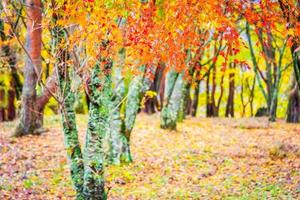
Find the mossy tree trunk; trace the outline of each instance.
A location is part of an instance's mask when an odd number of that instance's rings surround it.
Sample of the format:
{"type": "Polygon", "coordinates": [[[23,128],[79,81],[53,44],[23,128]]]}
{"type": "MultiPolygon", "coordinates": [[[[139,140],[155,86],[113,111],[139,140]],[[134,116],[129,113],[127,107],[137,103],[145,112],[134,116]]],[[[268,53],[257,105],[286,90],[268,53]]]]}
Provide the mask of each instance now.
{"type": "Polygon", "coordinates": [[[67,151],[67,154],[70,165],[70,169],[72,181],[77,195],[77,199],[84,199],[83,194],[83,181],[84,167],[81,149],[78,137],[78,133],[76,123],[76,118],[74,108],[75,97],[74,93],[71,89],[70,81],[67,69],[59,69],[59,93],[62,98],[61,109],[60,107],[61,112],[62,120],[64,135],[65,147],[67,151]]]}
{"type": "Polygon", "coordinates": [[[112,63],[107,59],[103,59],[101,62],[103,66],[102,73],[100,74],[101,71],[99,63],[94,67],[89,86],[90,91],[89,92],[90,101],[89,114],[89,119],[86,137],[86,141],[84,153],[84,166],[85,170],[84,175],[84,191],[85,199],[89,199],[102,200],[107,198],[104,186],[104,179],[103,175],[104,171],[104,163],[105,153],[103,149],[103,143],[105,138],[109,132],[109,116],[111,112],[111,100],[112,96],[111,81],[111,71],[112,63]]]}
{"type": "Polygon", "coordinates": [[[120,67],[115,67],[114,73],[115,75],[113,81],[113,85],[115,85],[114,93],[113,94],[111,106],[112,106],[110,116],[110,133],[109,137],[110,143],[109,162],[110,162],[117,165],[121,163],[121,157],[123,144],[123,140],[125,140],[125,136],[122,131],[124,130],[123,127],[123,120],[121,116],[122,107],[122,103],[125,93],[125,89],[124,80],[122,76],[121,69],[120,67]]]}
{"type": "Polygon", "coordinates": [[[191,105],[191,97],[190,93],[191,91],[191,87],[193,76],[195,72],[196,66],[195,64],[191,62],[192,58],[192,55],[190,50],[188,48],[186,51],[186,65],[190,67],[189,68],[186,72],[187,72],[187,74],[183,73],[185,74],[185,78],[183,79],[182,77],[181,96],[180,103],[180,107],[178,113],[178,122],[183,122],[183,121],[189,113],[191,105]]]}
{"type": "Polygon", "coordinates": [[[132,162],[132,159],[130,147],[130,138],[132,130],[134,126],[137,114],[139,110],[142,97],[143,81],[144,77],[142,75],[134,78],[130,84],[129,87],[125,109],[125,117],[123,122],[122,131],[122,150],[120,160],[121,158],[121,162],[127,163],[132,162]]]}
{"type": "MultiPolygon", "coordinates": [[[[75,98],[75,92],[71,88],[70,68],[67,64],[69,59],[69,56],[65,42],[66,34],[66,30],[61,27],[55,25],[51,31],[52,35],[52,41],[57,59],[55,66],[55,72],[57,76],[58,84],[58,94],[60,102],[60,107],[61,119],[63,128],[64,136],[64,142],[70,167],[71,177],[76,193],[76,199],[84,199],[83,193],[84,173],[84,168],[83,157],[80,144],[78,137],[78,132],[76,122],[76,117],[74,108],[75,98]]],[[[56,24],[58,16],[54,14],[53,19],[53,23],[56,24]]]]}
{"type": "Polygon", "coordinates": [[[160,125],[162,129],[165,129],[176,130],[178,115],[180,109],[180,105],[182,102],[181,103],[183,88],[182,90],[183,84],[183,75],[180,73],[174,71],[170,71],[167,78],[166,95],[167,95],[166,99],[166,103],[162,110],[161,115],[160,125]]]}
{"type": "Polygon", "coordinates": [[[121,134],[120,136],[122,145],[121,144],[120,162],[123,163],[129,163],[133,161],[130,148],[130,141],[131,133],[133,129],[136,119],[137,115],[139,111],[141,102],[143,97],[145,93],[150,87],[152,83],[152,82],[151,78],[146,75],[150,73],[154,73],[157,67],[148,66],[143,66],[141,71],[144,71],[143,75],[136,76],[130,83],[126,101],[124,107],[125,111],[123,121],[122,119],[121,134]]]}
{"type": "Polygon", "coordinates": [[[191,102],[190,93],[191,84],[187,81],[185,79],[182,84],[182,98],[180,100],[180,107],[178,113],[177,121],[179,122],[183,122],[183,121],[186,117],[187,114],[190,109],[191,102]]]}

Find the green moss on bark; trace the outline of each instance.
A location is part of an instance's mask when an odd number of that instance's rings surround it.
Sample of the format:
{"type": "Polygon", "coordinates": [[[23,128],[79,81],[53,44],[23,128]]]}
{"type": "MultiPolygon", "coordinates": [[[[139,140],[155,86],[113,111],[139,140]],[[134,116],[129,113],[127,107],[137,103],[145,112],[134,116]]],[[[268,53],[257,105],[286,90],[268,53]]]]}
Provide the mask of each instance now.
{"type": "Polygon", "coordinates": [[[167,81],[167,86],[166,91],[167,97],[166,104],[163,108],[162,112],[161,113],[161,128],[164,129],[176,130],[178,115],[182,98],[182,94],[183,90],[182,91],[183,83],[183,75],[178,73],[174,71],[172,71],[168,74],[167,81]]]}

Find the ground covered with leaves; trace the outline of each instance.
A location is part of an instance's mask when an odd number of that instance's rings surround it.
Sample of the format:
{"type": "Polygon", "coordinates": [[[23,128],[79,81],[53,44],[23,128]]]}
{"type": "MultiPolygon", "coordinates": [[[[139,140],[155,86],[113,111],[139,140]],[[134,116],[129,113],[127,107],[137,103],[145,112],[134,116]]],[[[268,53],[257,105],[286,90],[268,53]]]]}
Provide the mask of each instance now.
{"type": "MultiPolygon", "coordinates": [[[[183,123],[179,124],[178,131],[174,132],[159,129],[159,115],[139,115],[132,137],[132,151],[134,159],[134,163],[122,166],[111,166],[106,169],[106,176],[109,199],[247,199],[300,199],[300,125],[287,124],[282,121],[269,124],[266,119],[217,119],[195,118],[188,119],[183,123]]],[[[50,131],[40,136],[28,136],[21,138],[11,138],[9,137],[16,123],[5,123],[0,125],[0,199],[74,199],[74,192],[71,185],[59,117],[55,116],[46,118],[46,126],[50,131]]],[[[85,132],[86,116],[79,116],[78,120],[80,133],[82,142],[85,132]]]]}

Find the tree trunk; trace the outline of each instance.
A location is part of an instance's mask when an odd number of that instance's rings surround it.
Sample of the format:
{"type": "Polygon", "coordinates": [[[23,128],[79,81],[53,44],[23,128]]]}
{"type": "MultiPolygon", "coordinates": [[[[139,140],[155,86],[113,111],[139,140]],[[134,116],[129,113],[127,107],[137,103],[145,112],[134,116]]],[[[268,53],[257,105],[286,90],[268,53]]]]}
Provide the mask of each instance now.
{"type": "Polygon", "coordinates": [[[289,123],[299,123],[300,121],[300,95],[298,85],[294,77],[293,79],[291,91],[289,95],[288,105],[287,112],[287,116],[286,121],[289,123]]]}
{"type": "MultiPolygon", "coordinates": [[[[299,87],[300,83],[300,51],[295,52],[296,49],[300,47],[300,42],[299,43],[295,43],[291,49],[293,57],[294,65],[293,64],[294,68],[294,72],[296,80],[298,84],[299,87]]],[[[300,41],[300,37],[297,39],[300,41]]],[[[300,87],[297,88],[300,89],[300,87]]]]}
{"type": "MultiPolygon", "coordinates": [[[[145,113],[150,114],[154,114],[156,111],[157,100],[157,96],[153,96],[155,97],[145,97],[147,98],[144,106],[146,107],[143,109],[145,113]]],[[[158,93],[157,92],[157,91],[155,87],[155,82],[157,80],[154,80],[154,81],[151,85],[150,87],[150,91],[158,93]]]]}
{"type": "Polygon", "coordinates": [[[74,108],[75,97],[74,93],[71,89],[70,79],[67,73],[69,72],[65,69],[60,69],[59,84],[59,89],[60,87],[59,93],[62,98],[62,102],[60,105],[61,115],[64,135],[65,147],[67,151],[67,155],[70,165],[71,178],[77,195],[77,199],[83,199],[83,183],[84,167],[81,149],[78,137],[78,133],[76,125],[76,118],[74,108]],[[64,73],[60,71],[65,70],[64,73]]]}
{"type": "MultiPolygon", "coordinates": [[[[116,67],[115,70],[115,77],[113,80],[113,82],[116,87],[114,91],[113,97],[111,105],[112,106],[110,116],[110,134],[109,138],[110,142],[109,162],[113,164],[117,165],[121,163],[121,158],[122,150],[125,134],[124,136],[123,129],[123,120],[121,117],[121,113],[122,101],[124,97],[125,93],[125,88],[124,81],[122,76],[121,67],[116,67]]],[[[127,142],[126,145],[127,147],[127,142]]]]}
{"type": "Polygon", "coordinates": [[[254,111],[253,106],[255,94],[255,92],[256,78],[254,75],[253,81],[251,87],[249,84],[250,95],[249,99],[250,107],[250,112],[252,118],[254,115],[254,111]]]}
{"type": "Polygon", "coordinates": [[[194,90],[194,100],[193,98],[190,112],[191,116],[196,117],[197,113],[198,105],[199,98],[200,88],[200,80],[196,80],[196,82],[194,90]]]}
{"type": "Polygon", "coordinates": [[[85,199],[98,200],[102,200],[106,199],[106,194],[104,186],[104,179],[103,175],[104,171],[104,156],[103,143],[106,136],[109,130],[109,118],[111,98],[111,80],[110,75],[106,74],[104,78],[100,77],[100,67],[98,63],[94,68],[92,73],[91,82],[89,83],[90,95],[89,121],[87,130],[85,147],[84,152],[84,193],[85,199]]]}
{"type": "Polygon", "coordinates": [[[230,66],[231,73],[230,71],[229,76],[229,90],[227,102],[226,109],[225,117],[229,117],[229,114],[232,117],[234,117],[234,100],[235,84],[235,71],[234,73],[235,67],[235,63],[231,63],[230,66]]]}
{"type": "Polygon", "coordinates": [[[158,111],[160,111],[163,103],[163,96],[161,99],[161,93],[163,93],[164,87],[163,89],[164,73],[165,66],[163,63],[159,63],[159,64],[156,70],[154,79],[150,87],[150,91],[152,91],[156,93],[156,96],[155,96],[151,98],[147,98],[146,102],[145,103],[145,107],[144,111],[148,114],[152,114],[158,111]]]}
{"type": "Polygon", "coordinates": [[[21,116],[19,124],[16,129],[14,135],[17,136],[21,136],[29,134],[40,134],[40,131],[37,126],[37,113],[38,113],[36,105],[36,90],[37,82],[40,77],[41,67],[41,49],[42,39],[41,41],[42,29],[41,25],[42,19],[42,6],[40,0],[26,0],[27,10],[27,29],[26,46],[26,50],[28,54],[26,60],[24,71],[24,84],[22,94],[22,99],[21,116]]]}
{"type": "Polygon", "coordinates": [[[5,89],[0,87],[0,122],[6,121],[6,117],[5,106],[6,108],[5,103],[6,105],[5,96],[6,96],[5,93],[5,89]]]}
{"type": "Polygon", "coordinates": [[[36,125],[39,130],[43,131],[44,111],[45,107],[49,100],[56,91],[57,89],[57,78],[55,73],[54,73],[47,79],[45,87],[43,89],[42,94],[38,97],[37,98],[36,102],[37,116],[36,125]]]}
{"type": "MultiPolygon", "coordinates": [[[[132,158],[130,148],[130,139],[131,133],[135,123],[136,118],[144,92],[147,90],[151,83],[148,82],[146,77],[146,73],[142,76],[138,76],[133,79],[129,86],[128,97],[127,102],[126,100],[125,117],[123,124],[123,128],[122,141],[123,142],[122,147],[121,162],[123,162],[127,163],[132,162],[132,158]]],[[[144,69],[147,70],[149,69],[144,69]]]]}
{"type": "MultiPolygon", "coordinates": [[[[52,37],[52,41],[54,45],[55,49],[55,56],[57,59],[55,66],[54,73],[58,75],[57,79],[59,88],[58,91],[59,98],[62,102],[59,102],[60,108],[61,119],[64,135],[64,142],[70,167],[71,177],[76,194],[77,199],[84,199],[83,193],[84,175],[84,168],[83,157],[80,144],[78,137],[78,132],[76,122],[76,117],[74,108],[75,98],[75,92],[71,88],[70,68],[67,64],[69,59],[69,55],[66,44],[64,42],[63,44],[66,33],[65,32],[66,30],[56,24],[58,17],[54,12],[53,17],[54,28],[51,31],[52,37]]],[[[56,5],[52,5],[54,9],[56,5]]]]}
{"type": "Polygon", "coordinates": [[[180,105],[182,97],[183,77],[182,78],[183,75],[178,73],[178,72],[171,71],[168,76],[167,79],[167,87],[166,91],[167,95],[166,99],[166,103],[161,113],[161,125],[160,123],[161,128],[165,129],[176,130],[179,108],[180,110],[180,105]]]}
{"type": "Polygon", "coordinates": [[[207,72],[206,87],[206,117],[212,117],[213,113],[212,112],[212,106],[210,94],[210,71],[207,72]]]}
{"type": "Polygon", "coordinates": [[[163,68],[161,75],[160,81],[159,92],[159,106],[158,110],[161,111],[162,111],[163,107],[164,107],[164,103],[165,89],[166,80],[165,71],[165,65],[163,62],[160,66],[164,67],[163,68]]]}
{"type": "Polygon", "coordinates": [[[126,103],[125,118],[123,125],[123,132],[122,143],[123,141],[122,147],[121,162],[123,162],[127,163],[132,162],[132,158],[130,148],[130,138],[131,134],[136,118],[138,111],[140,107],[140,104],[142,97],[141,91],[142,93],[143,76],[136,76],[129,85],[128,98],[126,103]]]}
{"type": "MultiPolygon", "coordinates": [[[[109,153],[109,157],[108,159],[109,163],[117,165],[121,163],[122,161],[121,157],[123,144],[123,139],[124,135],[122,131],[123,123],[123,121],[121,117],[121,103],[122,99],[116,98],[112,101],[112,111],[110,115],[110,131],[109,140],[110,144],[109,149],[110,147],[109,153]]],[[[126,142],[126,146],[128,145],[126,142]]]]}
{"type": "Polygon", "coordinates": [[[15,119],[16,115],[15,100],[15,90],[13,89],[9,89],[8,92],[7,107],[7,120],[11,121],[15,119]]]}
{"type": "Polygon", "coordinates": [[[183,122],[183,121],[186,117],[186,113],[187,115],[190,108],[190,104],[191,100],[190,95],[190,88],[191,84],[188,82],[183,80],[182,87],[182,98],[180,100],[180,107],[178,113],[178,117],[177,121],[179,122],[183,122]]]}

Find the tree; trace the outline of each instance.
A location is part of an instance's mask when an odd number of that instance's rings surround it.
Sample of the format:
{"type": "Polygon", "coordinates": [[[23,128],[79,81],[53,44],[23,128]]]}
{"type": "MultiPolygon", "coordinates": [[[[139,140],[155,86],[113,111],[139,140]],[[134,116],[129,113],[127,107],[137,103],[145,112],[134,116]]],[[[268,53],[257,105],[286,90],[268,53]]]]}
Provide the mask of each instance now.
{"type": "Polygon", "coordinates": [[[235,85],[235,73],[236,63],[232,62],[229,67],[230,72],[229,73],[229,89],[227,102],[225,114],[226,117],[229,117],[229,114],[232,117],[234,117],[234,103],[235,85]]]}
{"type": "Polygon", "coordinates": [[[300,97],[299,92],[298,85],[295,80],[295,78],[293,78],[291,90],[289,93],[288,106],[287,110],[287,114],[286,121],[290,123],[298,123],[300,120],[300,114],[299,116],[300,110],[299,112],[300,106],[300,97]]]}
{"type": "Polygon", "coordinates": [[[42,5],[40,0],[26,0],[27,8],[26,7],[28,17],[27,24],[26,50],[26,62],[24,70],[24,83],[22,93],[21,118],[18,126],[15,132],[15,136],[20,136],[30,134],[40,134],[41,132],[39,125],[37,123],[38,118],[37,117],[38,112],[36,102],[37,98],[36,89],[37,83],[41,77],[41,61],[42,29],[42,5]]]}
{"type": "Polygon", "coordinates": [[[166,102],[164,106],[163,107],[161,114],[161,128],[166,129],[176,130],[178,116],[180,108],[181,101],[182,99],[183,75],[184,74],[173,71],[171,71],[168,75],[167,79],[166,90],[166,102]]]}

